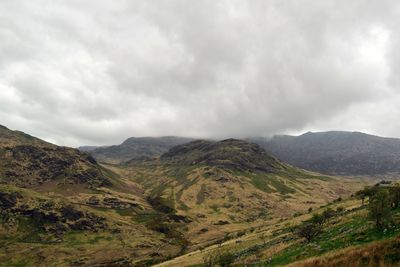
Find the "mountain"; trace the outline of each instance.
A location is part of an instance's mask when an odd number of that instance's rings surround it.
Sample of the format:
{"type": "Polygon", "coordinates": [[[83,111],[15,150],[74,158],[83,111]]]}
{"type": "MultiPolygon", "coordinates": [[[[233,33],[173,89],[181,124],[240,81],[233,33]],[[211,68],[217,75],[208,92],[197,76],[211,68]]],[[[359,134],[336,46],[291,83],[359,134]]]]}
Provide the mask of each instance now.
{"type": "Polygon", "coordinates": [[[149,217],[165,224],[175,223],[174,219],[155,210],[146,199],[140,186],[120,175],[98,164],[93,157],[76,149],[54,145],[18,131],[12,131],[1,125],[0,130],[0,266],[140,266],[152,261],[157,261],[179,253],[182,247],[180,233],[174,232],[163,233],[156,223],[150,226],[142,222],[149,217]]]}
{"type": "Polygon", "coordinates": [[[0,183],[12,184],[22,187],[32,187],[42,185],[52,186],[56,184],[83,184],[88,187],[107,186],[111,185],[110,173],[99,165],[97,163],[93,157],[86,153],[82,153],[75,149],[64,147],[60,147],[46,142],[39,139],[18,131],[12,131],[1,125],[0,130],[0,183]]]}
{"type": "Polygon", "coordinates": [[[174,147],[161,156],[161,161],[169,163],[192,165],[190,164],[204,165],[229,168],[240,171],[258,171],[273,172],[277,169],[285,168],[284,164],[267,154],[264,149],[255,144],[252,144],[242,140],[232,139],[228,139],[219,142],[215,142],[202,140],[195,141],[190,143],[174,147]]]}
{"type": "Polygon", "coordinates": [[[372,176],[381,175],[388,175],[392,173],[400,173],[400,139],[394,138],[385,138],[366,134],[358,132],[346,132],[332,131],[330,132],[319,132],[315,133],[309,132],[299,136],[291,136],[285,135],[279,136],[275,136],[271,139],[261,138],[257,138],[249,139],[253,142],[257,143],[273,155],[293,165],[304,169],[332,175],[368,175],[372,176]]]}
{"type": "Polygon", "coordinates": [[[187,220],[183,234],[186,240],[191,242],[187,245],[192,249],[213,242],[231,231],[251,227],[278,218],[287,218],[298,212],[322,205],[339,197],[347,196],[361,185],[342,179],[338,179],[309,172],[293,167],[269,155],[260,146],[242,140],[229,139],[216,142],[199,140],[177,146],[155,159],[136,158],[118,167],[109,166],[115,171],[121,171],[134,182],[142,186],[149,201],[155,209],[177,216],[183,220],[187,220]]]}
{"type": "Polygon", "coordinates": [[[158,156],[167,151],[171,148],[177,145],[183,144],[194,140],[190,138],[170,136],[166,136],[164,137],[132,137],[125,140],[122,144],[104,147],[99,147],[83,146],[78,149],[82,151],[90,152],[93,156],[97,160],[101,162],[112,163],[120,163],[134,158],[141,157],[150,157],[150,158],[158,156]]]}
{"type": "MultiPolygon", "coordinates": [[[[89,154],[72,148],[56,146],[21,132],[0,127],[0,266],[151,266],[162,261],[190,253],[201,257],[197,250],[208,251],[234,236],[243,236],[249,233],[257,234],[267,227],[279,229],[311,209],[316,209],[338,199],[347,197],[363,186],[363,182],[322,175],[294,167],[270,155],[259,145],[236,139],[217,141],[197,140],[175,146],[156,157],[137,156],[118,164],[99,163],[89,154]]],[[[241,251],[244,259],[254,251],[251,246],[248,251],[241,251]]],[[[265,231],[282,239],[281,234],[273,232],[271,228],[265,231]]],[[[154,146],[150,144],[151,151],[155,152],[154,146]]]]}

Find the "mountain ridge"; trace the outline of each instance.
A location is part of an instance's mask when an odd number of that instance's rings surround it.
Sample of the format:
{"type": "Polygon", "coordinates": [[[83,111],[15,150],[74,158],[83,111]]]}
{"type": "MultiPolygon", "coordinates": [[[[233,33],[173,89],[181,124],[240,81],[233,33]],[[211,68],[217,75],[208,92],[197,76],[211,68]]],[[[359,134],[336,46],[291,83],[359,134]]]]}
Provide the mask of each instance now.
{"type": "Polygon", "coordinates": [[[254,138],[250,140],[260,145],[273,155],[295,166],[317,172],[333,175],[383,175],[393,173],[400,172],[400,139],[375,136],[359,132],[330,131],[328,132],[306,133],[299,136],[279,135],[270,139],[264,138],[254,138]]]}
{"type": "Polygon", "coordinates": [[[120,144],[118,145],[96,147],[90,146],[82,146],[77,149],[88,152],[92,154],[98,161],[108,163],[119,163],[124,162],[130,160],[134,158],[143,157],[156,157],[163,153],[167,151],[174,146],[189,142],[195,140],[192,138],[173,136],[164,136],[160,137],[132,137],[128,138],[120,144]]]}

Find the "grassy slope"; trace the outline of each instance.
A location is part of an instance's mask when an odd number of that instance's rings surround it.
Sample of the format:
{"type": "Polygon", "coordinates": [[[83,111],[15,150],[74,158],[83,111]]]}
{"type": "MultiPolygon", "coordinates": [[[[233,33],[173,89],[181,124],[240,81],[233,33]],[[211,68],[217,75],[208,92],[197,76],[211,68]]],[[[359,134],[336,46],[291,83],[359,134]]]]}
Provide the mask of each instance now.
{"type": "MultiPolygon", "coordinates": [[[[398,266],[400,259],[396,253],[399,249],[399,239],[395,237],[400,236],[400,210],[395,213],[396,226],[384,232],[376,231],[371,223],[366,218],[366,211],[359,201],[352,199],[328,205],[335,209],[339,206],[343,207],[347,210],[343,215],[332,218],[325,227],[323,234],[308,245],[289,230],[291,226],[297,225],[311,216],[311,214],[306,214],[283,221],[276,221],[257,228],[248,230],[245,235],[233,239],[218,245],[211,246],[201,251],[196,251],[164,263],[157,266],[181,266],[200,265],[204,262],[203,258],[207,255],[220,253],[224,251],[231,251],[236,257],[236,264],[240,265],[263,266],[280,266],[290,264],[294,266],[391,266],[398,266]],[[343,265],[347,261],[351,265],[343,265]],[[325,265],[330,261],[332,265],[325,265]],[[304,263],[300,261],[307,259],[304,263]],[[380,262],[382,265],[375,264],[380,262]]],[[[321,213],[325,207],[314,212],[321,213]]]]}
{"type": "Polygon", "coordinates": [[[17,215],[17,213],[9,214],[12,218],[0,216],[0,266],[38,266],[42,264],[49,266],[69,266],[79,264],[89,265],[110,262],[123,262],[125,266],[129,264],[157,260],[178,254],[181,246],[172,239],[167,242],[165,234],[149,229],[144,222],[136,219],[142,213],[154,213],[150,207],[141,206],[138,197],[108,189],[100,190],[95,193],[81,193],[67,196],[54,193],[43,194],[27,189],[23,189],[7,185],[0,185],[0,192],[17,192],[23,197],[17,201],[22,205],[28,205],[30,210],[41,207],[43,203],[52,202],[61,207],[71,205],[77,210],[92,214],[99,217],[105,218],[106,227],[93,230],[69,230],[60,235],[45,231],[44,227],[55,226],[51,222],[35,221],[32,216],[17,215]],[[113,208],[105,206],[94,207],[85,203],[90,196],[95,196],[101,199],[105,197],[114,197],[122,201],[139,204],[139,208],[113,208]]]}
{"type": "Polygon", "coordinates": [[[189,251],[219,242],[227,235],[233,232],[239,232],[271,222],[275,221],[279,218],[290,218],[295,212],[302,212],[311,207],[318,207],[341,196],[344,197],[361,188],[363,184],[358,182],[342,180],[310,173],[293,168],[289,168],[275,173],[236,171],[216,167],[193,165],[187,166],[165,165],[145,165],[141,164],[122,167],[110,167],[113,171],[122,174],[143,187],[147,196],[160,196],[164,204],[174,209],[177,214],[191,218],[192,222],[188,223],[184,230],[186,239],[190,241],[189,251]],[[220,221],[228,223],[219,225],[220,221]]]}

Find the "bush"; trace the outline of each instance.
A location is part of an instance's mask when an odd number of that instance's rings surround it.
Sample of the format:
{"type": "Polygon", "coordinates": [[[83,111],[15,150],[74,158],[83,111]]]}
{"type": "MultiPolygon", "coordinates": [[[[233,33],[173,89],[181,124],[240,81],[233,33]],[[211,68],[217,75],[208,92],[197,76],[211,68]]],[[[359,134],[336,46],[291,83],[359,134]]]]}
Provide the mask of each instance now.
{"type": "Polygon", "coordinates": [[[235,255],[232,253],[228,251],[227,251],[217,256],[216,263],[220,265],[222,267],[227,267],[232,266],[235,260],[235,255]]]}
{"type": "Polygon", "coordinates": [[[388,225],[392,220],[392,216],[390,196],[387,190],[378,190],[370,199],[368,208],[369,210],[369,217],[374,221],[375,225],[378,230],[382,230],[388,226],[388,225]]]}
{"type": "Polygon", "coordinates": [[[389,189],[390,195],[391,204],[394,209],[397,209],[400,205],[400,187],[399,185],[395,185],[397,186],[394,186],[389,189]]]}
{"type": "Polygon", "coordinates": [[[345,211],[344,207],[337,207],[336,212],[336,213],[340,214],[344,212],[345,211]]]}
{"type": "Polygon", "coordinates": [[[298,232],[297,232],[300,237],[305,238],[307,242],[310,242],[317,236],[322,232],[322,227],[320,224],[316,223],[314,223],[306,222],[306,223],[299,227],[298,232]]]}
{"type": "Polygon", "coordinates": [[[326,219],[323,215],[318,214],[314,214],[310,220],[308,221],[312,224],[316,224],[321,226],[325,223],[326,219]]]}
{"type": "Polygon", "coordinates": [[[377,190],[378,192],[378,187],[376,186],[370,187],[368,186],[364,188],[364,189],[357,192],[356,191],[356,196],[360,199],[362,200],[362,204],[364,204],[364,199],[368,197],[369,198],[376,194],[377,190]]]}
{"type": "Polygon", "coordinates": [[[328,220],[334,216],[335,216],[335,211],[331,208],[329,208],[325,210],[322,214],[322,217],[326,220],[324,221],[328,220]]]}

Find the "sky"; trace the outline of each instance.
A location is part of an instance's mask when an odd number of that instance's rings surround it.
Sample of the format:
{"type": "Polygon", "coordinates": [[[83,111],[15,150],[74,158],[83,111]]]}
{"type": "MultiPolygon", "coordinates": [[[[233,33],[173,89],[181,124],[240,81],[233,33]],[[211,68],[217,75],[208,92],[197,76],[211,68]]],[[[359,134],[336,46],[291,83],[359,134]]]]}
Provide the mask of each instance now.
{"type": "Polygon", "coordinates": [[[400,137],[400,1],[344,0],[218,0],[142,0],[95,0],[0,0],[0,124],[12,129],[17,129],[54,143],[68,146],[117,144],[131,136],[157,136],[172,135],[209,138],[268,136],[276,134],[299,134],[306,131],[343,130],[360,131],[383,136],[400,137]]]}

